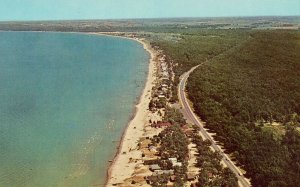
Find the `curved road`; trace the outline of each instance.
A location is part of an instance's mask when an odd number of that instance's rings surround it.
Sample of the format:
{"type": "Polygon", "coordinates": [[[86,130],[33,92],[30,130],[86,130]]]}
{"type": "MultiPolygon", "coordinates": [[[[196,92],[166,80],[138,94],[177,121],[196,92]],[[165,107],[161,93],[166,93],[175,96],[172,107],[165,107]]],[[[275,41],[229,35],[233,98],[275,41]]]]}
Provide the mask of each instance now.
{"type": "Polygon", "coordinates": [[[214,151],[218,151],[223,156],[222,160],[231,171],[235,174],[238,179],[239,185],[243,187],[249,187],[251,186],[244,176],[242,174],[240,171],[230,159],[217,144],[216,142],[210,134],[203,128],[203,124],[199,121],[196,115],[191,108],[186,97],[185,90],[185,86],[188,78],[191,72],[193,72],[196,68],[200,66],[201,65],[197,65],[189,70],[189,71],[185,73],[181,76],[180,81],[178,88],[178,95],[182,108],[185,112],[188,119],[195,124],[200,127],[200,132],[203,136],[204,137],[212,142],[211,148],[212,147],[214,151]]]}

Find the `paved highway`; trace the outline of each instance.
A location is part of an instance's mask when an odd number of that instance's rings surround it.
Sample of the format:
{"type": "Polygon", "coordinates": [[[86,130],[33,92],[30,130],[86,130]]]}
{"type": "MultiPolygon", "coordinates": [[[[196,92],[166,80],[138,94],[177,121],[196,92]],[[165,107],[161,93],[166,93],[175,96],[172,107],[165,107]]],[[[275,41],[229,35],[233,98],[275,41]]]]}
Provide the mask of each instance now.
{"type": "Polygon", "coordinates": [[[244,176],[243,176],[241,172],[230,159],[217,144],[216,142],[210,134],[203,128],[203,124],[199,121],[196,115],[191,108],[186,97],[185,90],[185,86],[188,78],[191,72],[193,72],[199,65],[194,67],[187,72],[181,76],[180,82],[178,88],[178,94],[179,100],[184,111],[185,111],[186,115],[190,121],[200,127],[200,131],[201,135],[212,142],[212,147],[214,151],[218,151],[223,156],[222,160],[231,171],[235,174],[238,179],[239,185],[243,187],[249,187],[251,186],[244,176]]]}

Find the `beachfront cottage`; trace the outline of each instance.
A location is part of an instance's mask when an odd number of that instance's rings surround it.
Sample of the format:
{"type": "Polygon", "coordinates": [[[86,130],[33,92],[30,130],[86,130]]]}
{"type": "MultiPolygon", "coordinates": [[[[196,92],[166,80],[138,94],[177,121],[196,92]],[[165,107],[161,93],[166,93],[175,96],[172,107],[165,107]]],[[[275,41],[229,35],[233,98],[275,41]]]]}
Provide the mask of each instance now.
{"type": "Polygon", "coordinates": [[[192,131],[195,129],[191,128],[188,124],[186,124],[182,126],[182,129],[185,134],[187,137],[191,137],[194,132],[192,131]]]}
{"type": "Polygon", "coordinates": [[[163,99],[161,98],[165,98],[165,96],[163,95],[158,95],[158,98],[163,99]]]}
{"type": "Polygon", "coordinates": [[[196,176],[194,174],[188,173],[187,175],[187,179],[188,181],[192,181],[196,179],[196,176]]]}
{"type": "Polygon", "coordinates": [[[168,158],[169,161],[173,162],[177,162],[177,158],[173,157],[175,158],[168,158]]]}
{"type": "Polygon", "coordinates": [[[163,170],[163,174],[172,175],[174,174],[174,170],[163,170]]]}
{"type": "Polygon", "coordinates": [[[150,165],[149,168],[151,171],[159,170],[162,168],[157,164],[152,164],[154,165],[150,165]]]}
{"type": "Polygon", "coordinates": [[[168,127],[172,125],[170,122],[159,122],[151,124],[151,127],[155,128],[159,128],[168,127]]]}
{"type": "Polygon", "coordinates": [[[158,163],[160,161],[158,159],[155,159],[151,160],[145,160],[143,161],[144,165],[153,165],[158,163]]]}
{"type": "Polygon", "coordinates": [[[170,178],[170,181],[173,182],[176,180],[176,176],[174,175],[173,174],[170,178]]]}
{"type": "Polygon", "coordinates": [[[156,176],[148,176],[144,179],[146,179],[147,184],[152,184],[158,181],[158,177],[156,176]]]}
{"type": "Polygon", "coordinates": [[[167,159],[171,162],[173,167],[178,166],[178,167],[182,167],[182,163],[177,161],[177,158],[169,158],[167,159]]]}
{"type": "Polygon", "coordinates": [[[158,151],[156,150],[158,149],[154,146],[149,146],[149,151],[154,152],[158,151]]]}
{"type": "Polygon", "coordinates": [[[162,174],[169,175],[174,175],[174,170],[157,170],[155,171],[154,171],[152,175],[155,176],[164,175],[162,174]]]}
{"type": "Polygon", "coordinates": [[[182,167],[182,163],[180,162],[175,162],[177,163],[172,163],[173,165],[173,167],[178,166],[178,167],[182,167]]]}

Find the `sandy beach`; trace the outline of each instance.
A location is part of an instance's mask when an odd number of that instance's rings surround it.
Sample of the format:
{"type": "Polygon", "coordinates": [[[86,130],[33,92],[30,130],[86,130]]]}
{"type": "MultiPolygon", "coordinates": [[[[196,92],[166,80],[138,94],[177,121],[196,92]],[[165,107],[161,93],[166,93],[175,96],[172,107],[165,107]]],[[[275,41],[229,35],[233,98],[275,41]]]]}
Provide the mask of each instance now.
{"type": "MultiPolygon", "coordinates": [[[[150,53],[151,57],[149,63],[149,69],[147,78],[146,83],[138,104],[136,106],[136,112],[133,118],[129,123],[122,137],[118,151],[118,152],[111,164],[109,168],[107,177],[106,186],[115,186],[124,182],[124,180],[131,177],[134,172],[136,164],[142,163],[141,158],[142,152],[137,148],[139,139],[143,136],[145,127],[145,125],[149,123],[149,117],[150,113],[148,109],[149,104],[151,96],[151,91],[154,84],[155,78],[155,60],[156,53],[147,42],[142,39],[132,38],[119,36],[115,36],[134,40],[142,44],[145,50],[150,53]]],[[[107,33],[95,33],[93,34],[108,35],[107,33]]]]}

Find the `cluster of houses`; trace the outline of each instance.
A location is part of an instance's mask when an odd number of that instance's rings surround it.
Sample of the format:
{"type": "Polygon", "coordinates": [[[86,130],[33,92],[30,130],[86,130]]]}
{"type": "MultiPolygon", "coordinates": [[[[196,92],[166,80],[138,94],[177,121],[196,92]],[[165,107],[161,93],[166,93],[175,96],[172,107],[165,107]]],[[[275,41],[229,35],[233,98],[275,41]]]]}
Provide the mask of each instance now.
{"type": "MultiPolygon", "coordinates": [[[[167,177],[168,182],[168,186],[173,186],[174,182],[176,179],[175,172],[175,168],[179,167],[183,167],[183,163],[177,160],[177,158],[173,157],[166,159],[162,160],[158,154],[159,150],[159,145],[153,144],[151,138],[147,137],[140,139],[139,148],[142,152],[142,159],[143,165],[147,167],[146,172],[147,174],[144,178],[148,184],[152,184],[156,181],[161,180],[161,176],[167,177]],[[163,164],[167,162],[167,166],[163,164]]],[[[153,108],[159,109],[157,103],[162,101],[167,102],[170,97],[170,93],[171,89],[173,76],[172,69],[166,61],[166,56],[161,54],[158,58],[159,62],[157,65],[158,71],[157,71],[159,79],[158,83],[156,85],[154,93],[153,101],[155,103],[153,108]]],[[[155,122],[150,122],[152,128],[161,129],[167,128],[173,124],[169,123],[171,122],[157,121],[155,122]]],[[[186,126],[182,126],[182,129],[185,133],[187,137],[191,134],[191,130],[188,125],[184,125],[186,126]]],[[[191,174],[187,174],[187,179],[191,181],[195,180],[195,176],[191,174]]],[[[156,51],[160,51],[157,48],[156,51]]]]}
{"type": "Polygon", "coordinates": [[[160,71],[161,69],[160,74],[162,75],[160,75],[162,83],[158,91],[158,98],[162,98],[166,97],[166,94],[168,90],[168,85],[165,83],[168,82],[170,80],[170,76],[168,70],[168,66],[165,60],[166,58],[166,56],[164,55],[159,59],[160,63],[160,71]]]}
{"type": "MultiPolygon", "coordinates": [[[[167,186],[173,186],[172,183],[173,182],[176,180],[176,176],[174,174],[174,169],[164,170],[157,164],[154,163],[158,160],[149,160],[148,162],[146,161],[145,160],[144,164],[152,164],[148,166],[151,172],[152,170],[152,175],[150,176],[145,177],[146,180],[148,184],[152,184],[154,182],[158,180],[160,175],[164,175],[169,176],[169,180],[171,183],[167,186]]],[[[182,163],[177,161],[177,158],[170,158],[168,159],[172,164],[173,169],[175,166],[180,167],[182,166],[182,163]]],[[[189,173],[187,175],[187,180],[190,181],[194,181],[196,178],[197,177],[193,174],[189,173]]]]}
{"type": "Polygon", "coordinates": [[[163,84],[158,88],[157,95],[158,93],[158,98],[166,98],[167,97],[168,85],[167,84],[163,84]]]}
{"type": "Polygon", "coordinates": [[[152,174],[152,176],[156,176],[164,174],[171,175],[175,174],[174,173],[174,170],[173,169],[169,170],[162,170],[160,166],[158,164],[154,164],[149,166],[150,171],[154,172],[152,174]]]}
{"type": "Polygon", "coordinates": [[[153,122],[151,125],[151,127],[156,128],[163,128],[168,127],[172,125],[170,122],[164,122],[161,121],[157,122],[153,122]]]}
{"type": "Polygon", "coordinates": [[[157,92],[158,96],[158,98],[165,98],[167,97],[166,93],[167,94],[169,87],[168,83],[170,79],[170,76],[168,70],[168,66],[165,60],[166,58],[166,56],[164,55],[159,59],[160,65],[160,69],[159,76],[161,81],[161,85],[159,87],[157,92]]]}
{"type": "MultiPolygon", "coordinates": [[[[162,170],[160,166],[157,164],[158,160],[151,160],[149,163],[149,159],[147,163],[147,161],[144,161],[144,164],[151,163],[153,164],[149,165],[150,172],[151,170],[155,176],[162,174],[174,174],[174,170],[172,169],[168,170],[162,170]]],[[[173,168],[176,167],[182,167],[182,162],[178,162],[177,159],[178,158],[168,158],[168,160],[172,165],[173,168]]]]}
{"type": "Polygon", "coordinates": [[[170,71],[169,71],[171,67],[168,67],[168,63],[166,61],[166,56],[160,54],[158,57],[158,61],[157,72],[158,78],[159,80],[154,88],[153,96],[151,102],[152,103],[154,107],[151,107],[151,110],[161,109],[171,97],[172,96],[171,89],[171,80],[170,71]]]}
{"type": "MultiPolygon", "coordinates": [[[[158,147],[154,146],[149,138],[145,141],[148,144],[144,144],[144,153],[146,153],[144,157],[143,158],[143,165],[147,166],[151,172],[151,175],[145,177],[146,182],[151,185],[152,184],[157,181],[161,180],[161,176],[163,175],[168,177],[168,181],[169,181],[167,186],[173,186],[173,182],[177,179],[176,178],[174,170],[177,167],[183,167],[183,163],[179,161],[176,157],[171,157],[166,160],[161,160],[159,156],[157,155],[158,151],[158,147]],[[166,170],[166,167],[161,167],[162,162],[166,163],[166,161],[169,165],[166,170]]],[[[152,128],[166,128],[172,125],[170,122],[165,122],[160,121],[156,122],[153,122],[151,125],[152,128]]],[[[182,126],[182,130],[184,131],[186,136],[189,137],[193,132],[193,127],[192,129],[188,124],[182,126]]],[[[195,185],[194,181],[196,180],[196,175],[193,173],[187,173],[186,176],[187,180],[190,181],[191,186],[195,185]]]]}

